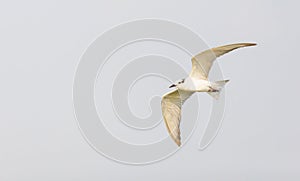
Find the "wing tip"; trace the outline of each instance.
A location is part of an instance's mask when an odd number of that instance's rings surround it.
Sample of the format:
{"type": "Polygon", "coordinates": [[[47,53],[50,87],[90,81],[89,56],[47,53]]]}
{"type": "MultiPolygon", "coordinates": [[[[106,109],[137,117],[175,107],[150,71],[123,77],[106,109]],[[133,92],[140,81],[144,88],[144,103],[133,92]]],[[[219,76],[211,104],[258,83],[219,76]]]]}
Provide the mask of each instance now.
{"type": "Polygon", "coordinates": [[[175,140],[176,143],[179,148],[181,145],[181,141],[179,140],[175,140]]]}
{"type": "Polygon", "coordinates": [[[245,43],[247,47],[248,46],[256,46],[258,44],[256,43],[245,43]]]}
{"type": "MultiPolygon", "coordinates": [[[[238,46],[235,48],[246,47],[251,46],[255,46],[258,44],[256,43],[235,43],[231,44],[229,44],[229,46],[232,45],[238,46]]],[[[227,46],[226,44],[225,46],[227,46]]]]}

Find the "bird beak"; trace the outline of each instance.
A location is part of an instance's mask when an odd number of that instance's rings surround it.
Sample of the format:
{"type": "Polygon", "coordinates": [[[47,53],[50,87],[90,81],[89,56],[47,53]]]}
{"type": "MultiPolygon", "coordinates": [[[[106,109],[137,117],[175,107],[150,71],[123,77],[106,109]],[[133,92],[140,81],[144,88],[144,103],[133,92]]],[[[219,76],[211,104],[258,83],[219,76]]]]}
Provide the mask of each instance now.
{"type": "Polygon", "coordinates": [[[176,87],[175,83],[174,85],[173,83],[170,87],[169,85],[169,88],[176,87]]]}

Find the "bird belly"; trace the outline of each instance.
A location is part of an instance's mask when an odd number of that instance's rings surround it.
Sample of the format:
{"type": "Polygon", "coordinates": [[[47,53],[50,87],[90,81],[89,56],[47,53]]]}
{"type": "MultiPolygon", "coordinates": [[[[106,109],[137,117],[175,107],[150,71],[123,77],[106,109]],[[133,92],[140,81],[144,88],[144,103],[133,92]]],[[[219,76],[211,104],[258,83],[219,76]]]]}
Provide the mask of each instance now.
{"type": "Polygon", "coordinates": [[[209,81],[200,79],[190,79],[192,80],[188,82],[183,86],[178,88],[185,91],[198,92],[207,92],[212,88],[210,87],[211,83],[209,81]]]}
{"type": "Polygon", "coordinates": [[[195,81],[195,91],[200,92],[207,92],[211,89],[210,85],[211,87],[211,83],[209,81],[203,80],[198,80],[200,81],[195,81]]]}

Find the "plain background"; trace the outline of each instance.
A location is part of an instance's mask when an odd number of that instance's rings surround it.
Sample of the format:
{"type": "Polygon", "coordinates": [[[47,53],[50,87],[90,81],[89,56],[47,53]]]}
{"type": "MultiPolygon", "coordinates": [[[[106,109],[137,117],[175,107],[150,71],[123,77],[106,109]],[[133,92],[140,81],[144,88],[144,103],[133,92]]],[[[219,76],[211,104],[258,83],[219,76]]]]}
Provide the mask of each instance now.
{"type": "Polygon", "coordinates": [[[0,61],[1,82],[0,107],[0,181],[71,180],[206,180],[300,180],[300,149],[299,140],[300,135],[299,102],[299,61],[297,56],[299,47],[299,3],[295,1],[263,0],[243,1],[178,1],[164,0],[140,1],[136,0],[120,1],[42,1],[32,0],[27,1],[15,0],[0,2],[0,61]],[[89,44],[99,35],[115,25],[140,18],[160,18],[173,21],[185,25],[201,36],[211,47],[234,42],[258,42],[258,47],[224,57],[220,63],[225,77],[229,77],[232,81],[227,90],[226,114],[220,131],[215,141],[204,151],[198,151],[195,147],[188,144],[173,156],[155,164],[140,166],[121,165],[100,155],[91,148],[82,137],[73,113],[72,96],[72,87],[73,77],[80,57],[89,44]]]}

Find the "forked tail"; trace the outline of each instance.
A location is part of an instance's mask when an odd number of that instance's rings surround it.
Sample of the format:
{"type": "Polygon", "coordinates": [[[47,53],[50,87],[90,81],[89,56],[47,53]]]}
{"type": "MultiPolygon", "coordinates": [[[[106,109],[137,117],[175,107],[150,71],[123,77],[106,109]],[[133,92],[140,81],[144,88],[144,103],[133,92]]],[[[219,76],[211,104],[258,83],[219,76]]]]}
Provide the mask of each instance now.
{"type": "Polygon", "coordinates": [[[211,86],[212,86],[213,91],[211,92],[206,92],[215,99],[218,100],[221,92],[226,83],[230,81],[228,80],[221,80],[223,81],[219,81],[213,82],[211,86]]]}

